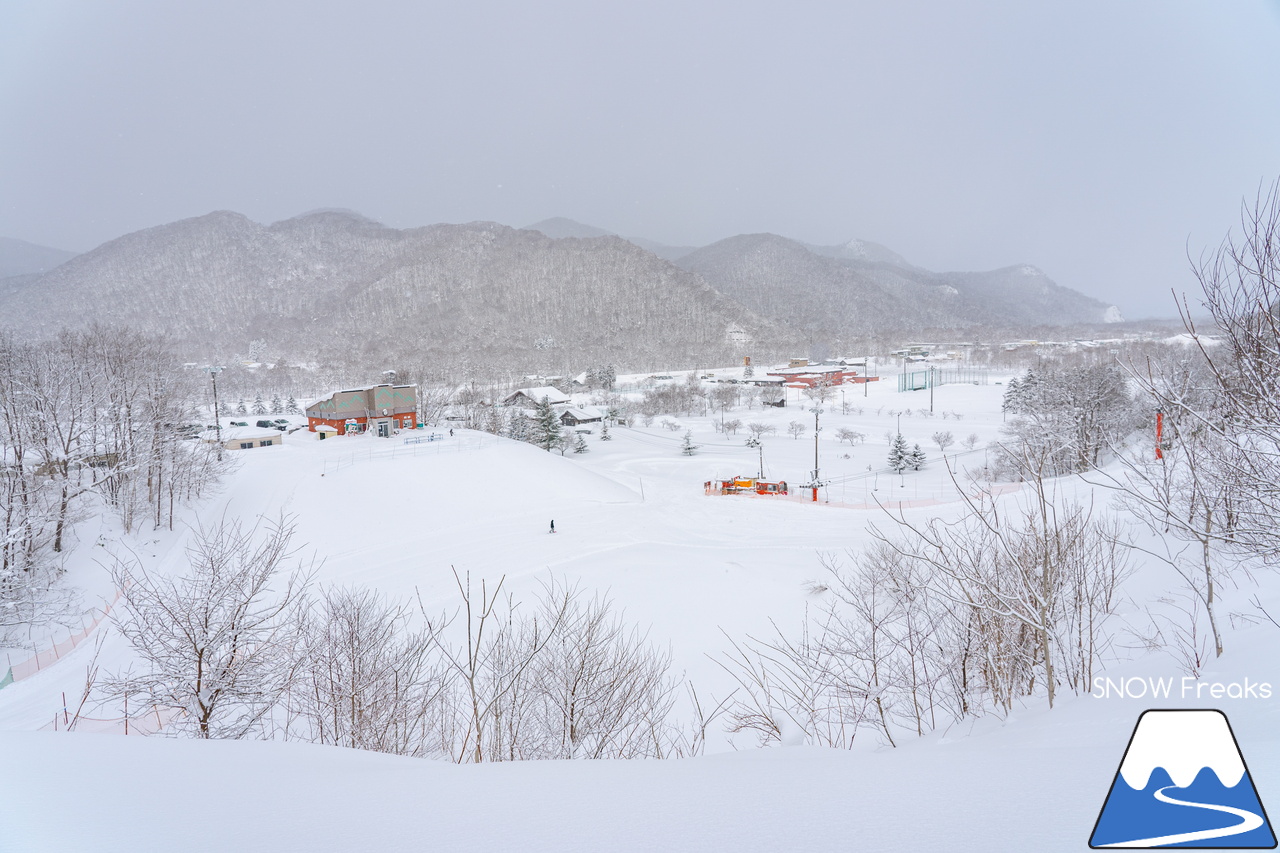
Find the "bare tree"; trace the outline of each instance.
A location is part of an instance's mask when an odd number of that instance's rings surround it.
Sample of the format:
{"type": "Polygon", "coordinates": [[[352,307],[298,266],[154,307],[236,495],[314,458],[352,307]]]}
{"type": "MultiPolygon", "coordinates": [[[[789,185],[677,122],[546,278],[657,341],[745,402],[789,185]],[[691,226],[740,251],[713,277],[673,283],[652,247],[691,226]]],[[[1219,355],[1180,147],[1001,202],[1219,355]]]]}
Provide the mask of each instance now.
{"type": "Polygon", "coordinates": [[[1228,235],[1216,250],[1201,257],[1194,267],[1217,337],[1202,333],[1184,296],[1178,307],[1194,349],[1130,367],[1130,374],[1161,418],[1164,435],[1156,447],[1144,444],[1142,457],[1120,456],[1123,469],[1119,475],[1098,474],[1106,484],[1120,489],[1122,503],[1156,534],[1156,545],[1142,549],[1177,572],[1195,606],[1179,608],[1188,619],[1178,630],[1162,632],[1173,637],[1199,634],[1194,619],[1203,611],[1217,656],[1223,654],[1224,640],[1218,607],[1219,589],[1235,572],[1280,563],[1280,373],[1275,366],[1280,363],[1280,184],[1275,184],[1242,206],[1240,235],[1228,235]]]}
{"type": "Polygon", "coordinates": [[[181,712],[172,725],[177,731],[199,738],[242,738],[265,732],[267,718],[290,687],[297,666],[298,620],[305,603],[310,574],[300,563],[286,574],[286,566],[296,556],[290,545],[295,527],[288,518],[282,517],[249,529],[225,517],[210,527],[197,528],[187,549],[188,570],[172,578],[147,569],[137,560],[117,560],[111,573],[122,594],[121,604],[113,615],[114,624],[142,659],[143,671],[120,674],[108,684],[111,693],[139,696],[145,704],[181,712]]]}
{"type": "Polygon", "coordinates": [[[800,421],[790,421],[787,428],[788,433],[792,435],[793,439],[797,439],[807,431],[807,424],[800,421]]]}
{"type": "Polygon", "coordinates": [[[772,424],[754,421],[747,424],[747,428],[752,438],[759,440],[765,435],[777,433],[777,428],[772,424]]]}
{"type": "Polygon", "coordinates": [[[938,431],[933,434],[932,439],[934,443],[938,446],[941,452],[945,453],[946,449],[955,443],[954,435],[949,431],[938,431]]]}
{"type": "Polygon", "coordinates": [[[409,628],[412,612],[404,605],[392,604],[370,590],[332,589],[325,592],[305,621],[302,665],[290,695],[288,734],[320,743],[412,756],[432,756],[449,753],[449,699],[446,675],[431,659],[429,634],[409,628]]]}
{"type": "Polygon", "coordinates": [[[845,427],[841,427],[836,430],[835,435],[838,441],[848,441],[851,445],[863,442],[867,439],[864,433],[845,427]]]}
{"type": "Polygon", "coordinates": [[[894,537],[876,531],[878,538],[904,556],[929,566],[931,588],[958,608],[966,609],[983,640],[985,677],[996,703],[1007,708],[1017,694],[1030,692],[1036,683],[1035,670],[1052,708],[1060,681],[1076,691],[1090,683],[1094,666],[1107,646],[1102,626],[1114,607],[1116,589],[1129,569],[1116,527],[1093,519],[1091,509],[1056,494],[1042,477],[1031,479],[1032,499],[1010,511],[989,495],[964,496],[970,513],[958,522],[948,524],[936,519],[920,525],[901,516],[893,518],[903,536],[894,537]]]}
{"type": "Polygon", "coordinates": [[[477,596],[468,573],[463,577],[454,569],[455,582],[462,599],[460,609],[452,615],[427,616],[421,604],[432,649],[440,656],[458,693],[455,703],[459,720],[451,757],[462,764],[519,758],[517,751],[520,715],[511,709],[524,701],[525,675],[543,648],[561,630],[569,605],[567,593],[528,621],[517,617],[514,599],[502,596],[502,579],[491,591],[483,579],[477,596]],[[451,641],[447,635],[455,620],[462,641],[451,641]]]}
{"type": "Polygon", "coordinates": [[[526,737],[518,752],[525,758],[615,758],[662,757],[671,738],[668,718],[674,699],[675,682],[668,676],[670,653],[652,648],[643,632],[627,625],[614,613],[610,600],[598,596],[586,601],[578,590],[552,584],[544,590],[541,606],[544,622],[559,617],[564,602],[562,627],[545,646],[528,672],[531,718],[523,727],[526,737]]]}

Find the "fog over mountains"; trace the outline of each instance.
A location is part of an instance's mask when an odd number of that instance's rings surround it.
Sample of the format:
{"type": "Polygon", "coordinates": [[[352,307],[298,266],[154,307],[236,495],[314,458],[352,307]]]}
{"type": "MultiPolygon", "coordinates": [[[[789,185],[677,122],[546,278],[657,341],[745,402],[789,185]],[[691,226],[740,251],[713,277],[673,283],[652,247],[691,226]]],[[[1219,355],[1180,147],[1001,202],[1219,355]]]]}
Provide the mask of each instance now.
{"type": "Polygon", "coordinates": [[[31,274],[37,274],[50,270],[75,256],[74,252],[39,245],[16,239],[0,237],[0,279],[8,277],[31,274]]]}
{"type": "Polygon", "coordinates": [[[0,278],[0,316],[6,326],[31,335],[98,321],[169,333],[190,360],[238,358],[253,350],[267,359],[377,365],[437,363],[492,372],[579,369],[602,362],[643,369],[676,363],[729,363],[743,355],[771,358],[889,333],[948,329],[960,334],[982,327],[1102,322],[1109,306],[1057,285],[1032,266],[981,273],[934,273],[919,269],[885,247],[855,240],[840,247],[817,247],[769,234],[736,236],[697,250],[629,240],[568,220],[548,220],[523,230],[486,222],[395,230],[349,211],[319,211],[264,226],[236,213],[218,212],[125,235],[42,273],[0,278]]]}

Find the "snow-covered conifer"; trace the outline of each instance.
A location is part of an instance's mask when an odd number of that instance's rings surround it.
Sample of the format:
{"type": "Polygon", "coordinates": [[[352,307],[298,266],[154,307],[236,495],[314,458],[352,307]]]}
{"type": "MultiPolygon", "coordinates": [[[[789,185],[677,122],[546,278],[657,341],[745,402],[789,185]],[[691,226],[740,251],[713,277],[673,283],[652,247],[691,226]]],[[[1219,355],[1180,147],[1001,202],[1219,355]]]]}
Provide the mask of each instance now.
{"type": "Polygon", "coordinates": [[[681,452],[685,455],[694,455],[700,446],[693,442],[691,430],[687,430],[684,435],[681,447],[681,452]]]}
{"type": "Polygon", "coordinates": [[[917,442],[913,447],[909,455],[909,466],[914,470],[920,470],[926,460],[926,456],[920,445],[917,442]]]}
{"type": "Polygon", "coordinates": [[[536,403],[531,438],[532,442],[545,450],[549,452],[553,449],[561,446],[564,440],[562,435],[561,426],[557,413],[546,397],[536,403]]]}
{"type": "Polygon", "coordinates": [[[898,433],[893,438],[888,455],[887,464],[895,473],[900,473],[910,466],[910,452],[902,434],[898,433]]]}

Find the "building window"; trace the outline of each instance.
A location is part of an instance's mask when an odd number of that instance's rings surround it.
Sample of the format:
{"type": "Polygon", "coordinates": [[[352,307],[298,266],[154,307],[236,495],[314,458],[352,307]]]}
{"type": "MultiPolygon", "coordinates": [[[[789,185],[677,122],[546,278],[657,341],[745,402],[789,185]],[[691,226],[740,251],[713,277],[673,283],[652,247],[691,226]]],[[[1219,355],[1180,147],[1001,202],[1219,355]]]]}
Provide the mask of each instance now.
{"type": "Polygon", "coordinates": [[[272,446],[273,442],[270,440],[264,440],[259,443],[259,447],[265,447],[272,446]]]}
{"type": "Polygon", "coordinates": [[[239,445],[240,449],[249,449],[254,446],[252,442],[241,442],[239,445]]]}

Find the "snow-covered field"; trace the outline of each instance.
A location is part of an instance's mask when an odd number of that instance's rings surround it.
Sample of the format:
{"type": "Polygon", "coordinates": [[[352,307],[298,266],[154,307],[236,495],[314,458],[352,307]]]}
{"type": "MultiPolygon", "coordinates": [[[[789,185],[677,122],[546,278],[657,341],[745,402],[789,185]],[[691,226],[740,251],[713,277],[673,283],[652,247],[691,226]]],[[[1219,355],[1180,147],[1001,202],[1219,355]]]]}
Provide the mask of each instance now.
{"type": "MultiPolygon", "coordinates": [[[[0,850],[845,850],[1083,850],[1134,723],[1150,700],[1065,695],[1051,712],[1040,702],[887,748],[867,734],[857,750],[840,752],[801,746],[756,750],[743,738],[713,737],[703,758],[644,762],[541,762],[462,766],[293,743],[206,742],[33,731],[48,725],[80,688],[95,642],[86,642],[38,674],[0,690],[0,850]]],[[[820,556],[860,548],[869,541],[868,524],[893,525],[881,504],[912,519],[957,515],[963,506],[929,436],[941,429],[954,433],[953,467],[979,469],[1000,427],[1001,385],[939,386],[930,418],[928,391],[900,393],[887,381],[844,391],[851,413],[842,415],[840,393],[825,405],[818,451],[824,487],[815,505],[799,495],[814,463],[813,416],[794,397],[786,409],[733,410],[726,417],[774,423],[779,432],[764,439],[764,473],[793,485],[793,498],[705,495],[704,481],[757,471],[758,451],[711,428],[713,416],[677,419],[681,428],[614,428],[609,443],[587,435],[590,453],[562,455],[466,429],[429,444],[362,436],[318,441],[304,430],[289,435],[282,447],[239,452],[240,467],[189,519],[293,515],[305,556],[314,554],[321,583],[370,586],[437,611],[456,602],[453,570],[506,585],[518,597],[531,595],[552,575],[608,594],[654,641],[671,647],[675,667],[705,696],[725,696],[734,684],[714,660],[736,639],[794,627],[819,599],[806,582],[823,579],[820,556]],[[898,477],[885,470],[886,437],[900,431],[930,455],[926,469],[898,477]],[[866,433],[867,442],[851,446],[833,438],[840,426],[866,433]],[[686,428],[701,447],[690,457],[679,450],[686,428]],[[809,427],[797,440],[786,433],[793,419],[809,427]],[[975,452],[959,446],[971,432],[981,439],[975,452]]],[[[113,596],[105,565],[115,551],[164,572],[180,567],[187,528],[121,540],[104,518],[81,524],[68,576],[91,600],[113,596]]],[[[1165,707],[1222,707],[1230,717],[1264,804],[1280,796],[1280,716],[1275,699],[1212,699],[1154,702],[1165,707]]],[[[1230,631],[1228,655],[1205,671],[1204,680],[1280,682],[1275,626],[1242,624],[1230,631]]],[[[1144,606],[1173,582],[1149,566],[1130,579],[1116,627],[1143,619],[1144,606]]],[[[1112,677],[1181,676],[1170,657],[1131,649],[1107,668],[1112,677]]],[[[104,670],[127,665],[130,651],[105,623],[99,661],[104,670]]],[[[1272,578],[1229,594],[1274,601],[1272,578]]]]}

